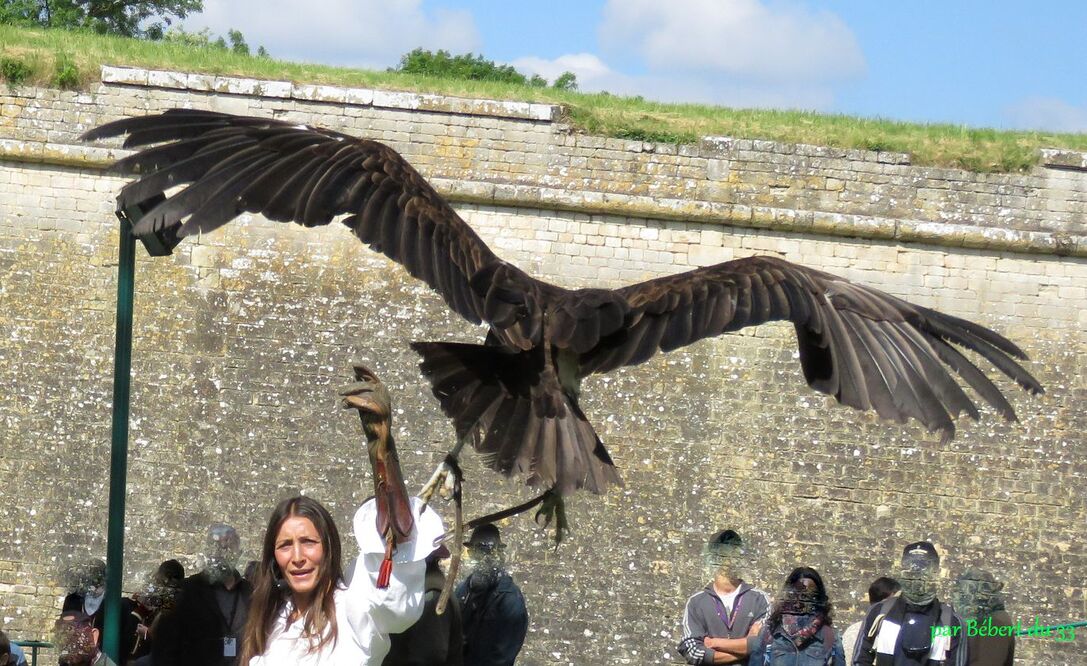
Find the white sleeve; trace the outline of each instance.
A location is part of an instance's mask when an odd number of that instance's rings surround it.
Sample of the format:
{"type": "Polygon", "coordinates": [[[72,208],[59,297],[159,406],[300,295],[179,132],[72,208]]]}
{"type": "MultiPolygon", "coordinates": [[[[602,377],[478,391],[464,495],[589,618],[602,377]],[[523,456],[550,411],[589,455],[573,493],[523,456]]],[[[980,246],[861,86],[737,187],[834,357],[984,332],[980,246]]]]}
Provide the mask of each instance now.
{"type": "Polygon", "coordinates": [[[383,555],[366,554],[360,556],[352,586],[348,591],[349,621],[355,627],[357,613],[351,612],[355,599],[366,600],[358,605],[370,617],[362,618],[362,624],[373,626],[374,631],[384,634],[400,633],[412,626],[421,616],[424,604],[425,561],[394,563],[388,587],[384,589],[377,588],[376,583],[383,555]],[[363,567],[366,575],[360,575],[359,567],[363,567]]]}
{"type": "Polygon", "coordinates": [[[384,542],[376,528],[376,501],[370,500],[356,512],[353,523],[355,535],[360,547],[360,553],[351,583],[344,595],[348,622],[363,646],[371,643],[371,633],[388,634],[405,631],[420,618],[424,605],[425,558],[434,550],[433,541],[444,532],[440,517],[428,506],[420,516],[419,509],[421,501],[413,496],[411,500],[415,516],[415,529],[410,540],[398,545],[394,558],[389,585],[385,590],[377,588],[377,580],[384,555],[384,542]]]}

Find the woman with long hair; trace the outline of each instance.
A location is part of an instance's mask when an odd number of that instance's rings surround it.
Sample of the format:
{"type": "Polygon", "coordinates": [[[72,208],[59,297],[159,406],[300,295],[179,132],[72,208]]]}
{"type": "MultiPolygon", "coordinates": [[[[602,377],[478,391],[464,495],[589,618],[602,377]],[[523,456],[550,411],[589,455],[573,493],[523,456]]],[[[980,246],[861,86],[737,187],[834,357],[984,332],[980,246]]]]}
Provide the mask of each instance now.
{"type": "Polygon", "coordinates": [[[390,646],[389,634],[402,632],[411,626],[422,613],[426,556],[433,550],[433,538],[442,534],[441,519],[428,507],[420,516],[418,499],[413,498],[417,533],[412,541],[398,545],[386,588],[377,584],[386,545],[376,528],[376,506],[373,499],[364,504],[355,515],[354,530],[359,540],[360,554],[350,585],[344,583],[340,535],[330,514],[318,501],[300,495],[281,501],[272,512],[263,541],[248,620],[244,631],[240,666],[358,666],[362,664],[380,664],[390,646]]]}
{"type": "Polygon", "coordinates": [[[760,633],[759,646],[753,653],[748,663],[752,666],[845,666],[844,652],[838,632],[833,628],[832,608],[820,573],[809,567],[798,567],[792,571],[786,579],[782,596],[774,605],[760,633]]]}
{"type": "MultiPolygon", "coordinates": [[[[407,496],[391,431],[391,397],[385,386],[367,367],[355,365],[355,382],[340,392],[345,408],[358,410],[366,440],[376,496],[363,504],[354,515],[353,530],[360,550],[350,582],[344,582],[340,535],[330,514],[319,502],[302,496],[285,499],[276,506],[268,522],[257,567],[250,609],[243,636],[240,666],[379,666],[390,649],[390,634],[404,632],[420,618],[424,605],[425,561],[444,532],[440,517],[417,498],[407,496]]],[[[224,639],[224,656],[230,651],[224,639]]]]}

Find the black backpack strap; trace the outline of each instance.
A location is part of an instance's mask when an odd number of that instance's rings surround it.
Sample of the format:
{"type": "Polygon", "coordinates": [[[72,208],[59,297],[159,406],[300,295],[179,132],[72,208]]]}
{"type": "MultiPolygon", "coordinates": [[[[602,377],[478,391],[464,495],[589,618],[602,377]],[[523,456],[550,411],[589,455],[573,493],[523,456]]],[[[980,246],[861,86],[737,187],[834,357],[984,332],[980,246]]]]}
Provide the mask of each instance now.
{"type": "Polygon", "coordinates": [[[940,625],[947,627],[951,626],[952,616],[952,609],[948,604],[941,602],[940,625]]]}
{"type": "Polygon", "coordinates": [[[893,595],[880,602],[880,608],[867,634],[868,638],[874,639],[880,628],[884,619],[889,613],[894,604],[899,597],[893,595]]]}

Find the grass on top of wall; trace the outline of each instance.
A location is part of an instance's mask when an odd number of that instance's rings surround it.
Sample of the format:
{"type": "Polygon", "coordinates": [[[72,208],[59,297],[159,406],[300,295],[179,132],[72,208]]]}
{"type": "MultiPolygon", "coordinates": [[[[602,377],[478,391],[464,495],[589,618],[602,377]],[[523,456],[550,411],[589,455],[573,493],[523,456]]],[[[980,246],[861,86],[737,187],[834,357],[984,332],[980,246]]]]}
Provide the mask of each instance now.
{"type": "Polygon", "coordinates": [[[1019,172],[1037,164],[1039,147],[1087,150],[1087,134],[995,130],[947,124],[924,124],[791,110],[738,109],[708,105],[662,103],[601,93],[585,93],[481,81],[456,80],[261,58],[212,48],[198,48],[170,42],[154,42],[69,31],[20,28],[0,24],[0,76],[30,85],[85,88],[98,79],[100,65],[107,64],[347,86],[433,93],[468,97],[562,104],[568,121],[578,130],[602,136],[671,143],[691,143],[706,135],[810,144],[849,149],[881,150],[910,153],[913,164],[961,168],[979,172],[1019,172]]]}

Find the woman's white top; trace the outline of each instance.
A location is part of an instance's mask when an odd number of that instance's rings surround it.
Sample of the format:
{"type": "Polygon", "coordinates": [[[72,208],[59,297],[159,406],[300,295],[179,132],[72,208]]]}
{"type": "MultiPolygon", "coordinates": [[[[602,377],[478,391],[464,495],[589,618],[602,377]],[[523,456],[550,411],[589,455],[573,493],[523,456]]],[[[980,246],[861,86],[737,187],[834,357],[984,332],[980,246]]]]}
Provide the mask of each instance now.
{"type": "Polygon", "coordinates": [[[434,549],[433,541],[444,532],[440,517],[429,507],[420,515],[418,498],[412,498],[416,527],[411,541],[397,545],[389,588],[378,590],[376,583],[384,551],[384,543],[376,529],[376,503],[371,499],[356,512],[353,523],[361,553],[349,586],[335,590],[334,595],[338,634],[335,644],[328,643],[318,651],[310,651],[311,641],[302,636],[303,621],[297,620],[288,626],[287,620],[294,607],[289,601],[276,620],[265,653],[252,658],[248,666],[341,666],[380,665],[390,648],[389,634],[404,632],[420,618],[424,604],[425,557],[434,549]]]}

